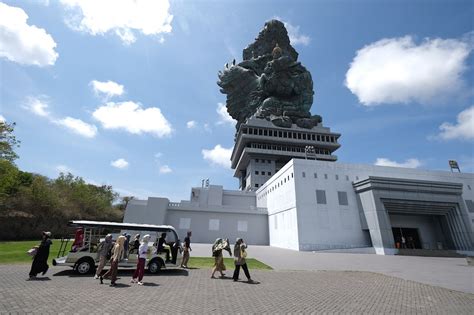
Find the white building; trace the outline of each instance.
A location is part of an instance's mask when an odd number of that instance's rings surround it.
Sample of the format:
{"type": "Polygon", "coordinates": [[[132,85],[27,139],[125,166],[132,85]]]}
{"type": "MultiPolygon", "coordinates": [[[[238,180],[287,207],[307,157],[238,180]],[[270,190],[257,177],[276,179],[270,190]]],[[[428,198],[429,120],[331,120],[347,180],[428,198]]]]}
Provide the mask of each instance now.
{"type": "Polygon", "coordinates": [[[192,188],[189,201],[171,202],[166,198],[151,197],[146,200],[132,200],[126,210],[124,222],[138,223],[168,224],[175,227],[183,238],[187,230],[193,230],[193,242],[212,243],[217,237],[243,238],[250,244],[259,244],[299,250],[345,249],[350,248],[373,247],[378,254],[395,254],[398,247],[413,247],[423,249],[450,249],[460,251],[474,251],[474,193],[474,174],[339,163],[333,152],[339,148],[337,141],[340,135],[319,124],[312,129],[276,127],[270,122],[252,117],[237,130],[235,144],[231,159],[235,177],[239,179],[241,191],[223,190],[222,185],[192,188]]]}
{"type": "Polygon", "coordinates": [[[454,249],[460,251],[473,251],[474,227],[474,174],[470,174],[391,167],[336,163],[311,160],[293,159],[257,190],[257,206],[267,208],[269,219],[269,244],[274,246],[299,250],[312,250],[369,247],[373,246],[378,254],[395,254],[397,241],[401,243],[401,234],[406,238],[412,237],[416,248],[431,249],[454,249]]]}

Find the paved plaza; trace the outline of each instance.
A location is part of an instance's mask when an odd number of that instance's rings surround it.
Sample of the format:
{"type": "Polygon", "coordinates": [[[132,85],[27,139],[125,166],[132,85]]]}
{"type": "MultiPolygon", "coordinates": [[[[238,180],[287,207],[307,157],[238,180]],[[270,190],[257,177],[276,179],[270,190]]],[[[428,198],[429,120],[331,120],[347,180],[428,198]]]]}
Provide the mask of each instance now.
{"type": "Polygon", "coordinates": [[[110,287],[107,280],[103,286],[91,276],[77,276],[68,267],[51,267],[49,272],[40,280],[26,281],[29,265],[0,265],[0,271],[2,278],[0,285],[0,313],[49,313],[76,314],[133,313],[184,313],[207,314],[238,313],[242,314],[253,313],[281,314],[286,313],[353,313],[376,314],[384,313],[423,314],[472,314],[474,309],[474,295],[371,272],[347,271],[284,271],[280,270],[266,271],[251,270],[252,277],[260,283],[248,284],[242,281],[236,283],[229,279],[210,279],[210,271],[201,269],[181,270],[168,270],[159,275],[145,275],[144,286],[129,283],[131,271],[119,271],[118,287],[110,287]]]}

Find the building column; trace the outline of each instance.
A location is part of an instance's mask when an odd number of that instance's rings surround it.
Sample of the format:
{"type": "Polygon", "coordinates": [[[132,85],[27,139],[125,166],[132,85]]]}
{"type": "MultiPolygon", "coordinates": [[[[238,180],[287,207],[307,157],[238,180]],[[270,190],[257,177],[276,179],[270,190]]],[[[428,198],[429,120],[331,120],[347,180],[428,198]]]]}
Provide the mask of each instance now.
{"type": "Polygon", "coordinates": [[[373,246],[377,254],[382,255],[395,255],[398,251],[395,246],[392,229],[388,213],[385,208],[379,197],[375,195],[373,190],[366,191],[359,194],[364,213],[366,218],[373,246]]]}

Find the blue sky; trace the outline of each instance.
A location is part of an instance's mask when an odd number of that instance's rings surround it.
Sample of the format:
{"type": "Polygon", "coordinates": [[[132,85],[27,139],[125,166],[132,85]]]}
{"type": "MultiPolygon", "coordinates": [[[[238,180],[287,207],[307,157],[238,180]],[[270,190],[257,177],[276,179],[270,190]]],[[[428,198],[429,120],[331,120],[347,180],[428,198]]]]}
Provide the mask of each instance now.
{"type": "Polygon", "coordinates": [[[145,196],[164,196],[176,201],[189,198],[190,186],[200,186],[202,178],[209,178],[212,184],[221,184],[227,189],[237,189],[238,182],[229,166],[228,155],[233,146],[234,124],[221,108],[226,99],[216,84],[218,71],[231,59],[242,60],[242,49],[252,42],[267,20],[277,17],[286,23],[293,46],[299,53],[299,60],[312,73],[315,95],[311,113],[322,115],[324,125],[341,134],[341,148],[335,153],[341,162],[403,166],[448,171],[448,159],[458,160],[462,171],[473,172],[474,109],[473,34],[474,5],[472,1],[139,1],[25,0],[0,2],[0,119],[17,123],[15,134],[22,142],[17,163],[20,168],[55,178],[60,171],[69,171],[95,184],[110,184],[123,195],[145,196]]]}

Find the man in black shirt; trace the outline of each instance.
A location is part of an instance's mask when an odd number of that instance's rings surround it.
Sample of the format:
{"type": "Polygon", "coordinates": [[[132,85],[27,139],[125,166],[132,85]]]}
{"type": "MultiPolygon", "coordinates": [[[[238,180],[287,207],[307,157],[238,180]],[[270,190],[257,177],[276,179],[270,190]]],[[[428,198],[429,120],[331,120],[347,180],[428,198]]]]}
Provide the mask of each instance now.
{"type": "Polygon", "coordinates": [[[161,253],[165,252],[166,254],[166,262],[170,262],[170,252],[168,248],[164,248],[164,245],[166,245],[166,233],[162,233],[160,238],[158,240],[157,249],[157,253],[161,253]]]}
{"type": "Polygon", "coordinates": [[[187,264],[188,264],[189,259],[190,255],[190,251],[192,250],[190,246],[190,240],[192,233],[193,232],[189,231],[188,230],[187,235],[184,240],[184,249],[183,258],[181,266],[183,268],[188,268],[187,264]]]}

